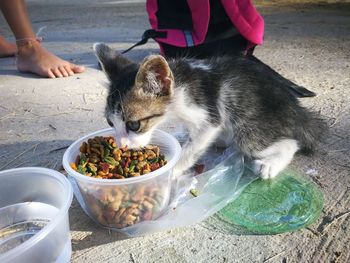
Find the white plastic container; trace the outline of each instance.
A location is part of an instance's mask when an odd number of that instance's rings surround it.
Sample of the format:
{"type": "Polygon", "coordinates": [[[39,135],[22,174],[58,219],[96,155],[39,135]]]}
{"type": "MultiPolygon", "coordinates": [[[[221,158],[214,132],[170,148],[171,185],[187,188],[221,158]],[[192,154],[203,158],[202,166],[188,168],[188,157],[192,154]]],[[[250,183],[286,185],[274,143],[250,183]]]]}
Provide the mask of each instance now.
{"type": "Polygon", "coordinates": [[[165,155],[167,161],[166,165],[148,174],[137,177],[122,179],[100,179],[86,176],[77,172],[70,167],[70,163],[74,163],[76,158],[80,153],[79,149],[82,143],[96,136],[114,136],[114,132],[113,128],[109,128],[92,133],[77,140],[67,149],[63,157],[63,165],[69,176],[70,181],[72,182],[75,195],[83,209],[93,220],[102,226],[112,229],[120,229],[147,220],[152,220],[158,217],[168,205],[171,191],[172,171],[180,156],[181,150],[180,144],[172,135],[160,130],[155,130],[151,139],[150,144],[156,145],[160,147],[160,152],[165,155]]]}
{"type": "Polygon", "coordinates": [[[72,201],[73,193],[71,185],[64,175],[56,171],[44,168],[30,167],[26,168],[11,169],[0,172],[0,263],[8,263],[27,262],[25,263],[69,262],[72,253],[69,225],[68,211],[72,201]]]}

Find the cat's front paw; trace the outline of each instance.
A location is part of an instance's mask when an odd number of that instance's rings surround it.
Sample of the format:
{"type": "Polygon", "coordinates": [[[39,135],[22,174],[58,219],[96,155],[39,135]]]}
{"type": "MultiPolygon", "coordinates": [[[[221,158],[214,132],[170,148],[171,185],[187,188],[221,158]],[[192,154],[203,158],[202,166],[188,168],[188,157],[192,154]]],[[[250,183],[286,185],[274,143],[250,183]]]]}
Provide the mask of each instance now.
{"type": "Polygon", "coordinates": [[[280,166],[276,164],[272,161],[268,159],[259,159],[253,161],[252,168],[254,173],[259,176],[263,179],[271,179],[277,176],[281,170],[282,170],[280,166]]]}

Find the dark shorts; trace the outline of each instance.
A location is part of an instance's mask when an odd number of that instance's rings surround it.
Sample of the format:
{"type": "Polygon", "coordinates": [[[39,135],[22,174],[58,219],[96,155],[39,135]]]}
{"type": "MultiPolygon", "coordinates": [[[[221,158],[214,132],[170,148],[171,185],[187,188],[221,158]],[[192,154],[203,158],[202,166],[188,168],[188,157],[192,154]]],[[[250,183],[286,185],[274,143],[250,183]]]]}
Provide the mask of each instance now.
{"type": "Polygon", "coordinates": [[[198,58],[207,58],[215,56],[226,55],[247,55],[247,53],[252,54],[253,50],[247,50],[248,45],[248,41],[240,35],[237,35],[230,38],[225,39],[212,42],[191,47],[178,47],[167,44],[161,43],[165,56],[169,58],[180,57],[184,56],[198,58]]]}

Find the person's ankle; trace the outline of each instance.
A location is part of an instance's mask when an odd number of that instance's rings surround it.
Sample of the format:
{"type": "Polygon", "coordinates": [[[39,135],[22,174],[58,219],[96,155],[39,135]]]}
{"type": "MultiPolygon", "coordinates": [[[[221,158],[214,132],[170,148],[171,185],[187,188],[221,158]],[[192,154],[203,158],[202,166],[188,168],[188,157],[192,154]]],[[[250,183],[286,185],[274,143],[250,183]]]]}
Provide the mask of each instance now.
{"type": "Polygon", "coordinates": [[[27,57],[32,55],[40,45],[40,41],[36,38],[29,38],[27,39],[21,39],[16,41],[17,49],[17,56],[22,57],[27,57]]]}

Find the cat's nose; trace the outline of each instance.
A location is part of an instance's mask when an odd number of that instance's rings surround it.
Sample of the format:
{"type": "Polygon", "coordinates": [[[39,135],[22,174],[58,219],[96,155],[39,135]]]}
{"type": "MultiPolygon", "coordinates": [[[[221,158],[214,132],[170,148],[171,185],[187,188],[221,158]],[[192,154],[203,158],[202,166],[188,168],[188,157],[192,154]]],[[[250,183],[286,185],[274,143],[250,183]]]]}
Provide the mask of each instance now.
{"type": "Polygon", "coordinates": [[[124,137],[122,137],[121,139],[120,137],[120,142],[122,147],[129,146],[130,146],[130,142],[128,138],[124,137]]]}

